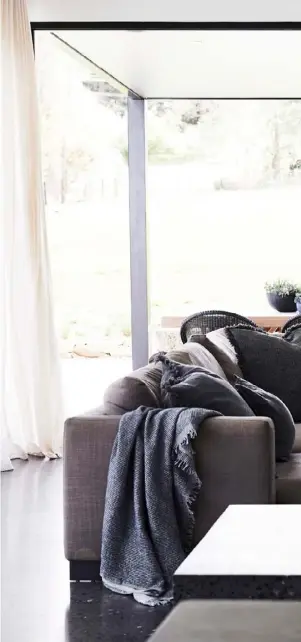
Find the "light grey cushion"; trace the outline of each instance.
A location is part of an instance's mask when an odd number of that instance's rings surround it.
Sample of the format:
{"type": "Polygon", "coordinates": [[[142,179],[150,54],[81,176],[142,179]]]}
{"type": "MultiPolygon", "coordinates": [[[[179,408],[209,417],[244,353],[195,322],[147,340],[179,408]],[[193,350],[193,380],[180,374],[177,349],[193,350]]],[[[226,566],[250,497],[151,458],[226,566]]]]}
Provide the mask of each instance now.
{"type": "Polygon", "coordinates": [[[188,342],[182,347],[176,350],[169,351],[166,356],[172,361],[188,365],[193,365],[202,367],[219,376],[226,379],[226,376],[221,364],[215,355],[210,349],[210,343],[209,341],[205,343],[188,342]]]}
{"type": "Polygon", "coordinates": [[[234,347],[229,339],[226,328],[219,328],[219,329],[209,332],[206,336],[213,345],[224,353],[228,359],[234,366],[236,375],[242,377],[242,372],[239,363],[235,348],[234,347]]]}
{"type": "Polygon", "coordinates": [[[279,398],[272,394],[263,390],[251,383],[240,378],[236,378],[235,387],[236,389],[256,415],[271,418],[274,424],[275,434],[275,449],[276,461],[287,461],[290,457],[295,439],[295,425],[291,414],[286,406],[279,398]]]}
{"type": "MultiPolygon", "coordinates": [[[[200,345],[208,351],[215,359],[219,364],[223,372],[228,380],[232,382],[236,376],[241,376],[242,374],[236,359],[234,355],[231,355],[231,350],[225,351],[221,346],[221,342],[214,343],[214,334],[213,337],[213,342],[207,335],[203,334],[199,334],[195,335],[192,335],[187,345],[191,343],[195,343],[200,345]]],[[[207,369],[212,370],[211,367],[207,369]]],[[[212,331],[211,335],[214,333],[212,331]]]]}
{"type": "Polygon", "coordinates": [[[180,365],[170,361],[166,358],[162,357],[163,370],[161,382],[161,393],[163,402],[166,407],[190,407],[210,409],[221,413],[226,416],[239,416],[243,417],[254,416],[253,412],[231,384],[224,379],[200,367],[180,365]]]}

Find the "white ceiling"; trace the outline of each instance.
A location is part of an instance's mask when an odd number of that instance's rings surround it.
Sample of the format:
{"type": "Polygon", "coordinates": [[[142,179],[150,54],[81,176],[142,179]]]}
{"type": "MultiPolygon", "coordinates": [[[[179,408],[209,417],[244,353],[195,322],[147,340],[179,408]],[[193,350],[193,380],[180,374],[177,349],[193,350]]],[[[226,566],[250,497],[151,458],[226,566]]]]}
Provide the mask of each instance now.
{"type": "Polygon", "coordinates": [[[57,31],[57,35],[138,94],[145,98],[214,98],[223,97],[242,98],[251,97],[258,98],[263,97],[270,98],[301,97],[301,31],[143,31],[139,32],[123,31],[57,31]]]}
{"type": "Polygon", "coordinates": [[[110,21],[139,21],[143,22],[160,21],[190,22],[231,21],[296,21],[301,20],[301,8],[299,0],[255,0],[249,1],[237,0],[211,0],[207,2],[195,0],[136,0],[27,0],[30,21],[62,21],[97,21],[101,22],[110,21]]]}

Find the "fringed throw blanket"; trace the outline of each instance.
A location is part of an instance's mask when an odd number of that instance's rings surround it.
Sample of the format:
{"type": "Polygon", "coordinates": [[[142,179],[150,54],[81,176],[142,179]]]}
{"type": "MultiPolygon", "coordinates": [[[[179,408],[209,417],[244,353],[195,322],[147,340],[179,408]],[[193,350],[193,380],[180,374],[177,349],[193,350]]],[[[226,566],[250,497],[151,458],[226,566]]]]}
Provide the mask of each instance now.
{"type": "Polygon", "coordinates": [[[122,416],[111,456],[108,476],[103,526],[100,574],[106,587],[118,593],[133,594],[137,601],[151,606],[168,602],[172,599],[172,576],[191,548],[194,519],[192,505],[200,490],[201,484],[195,469],[191,440],[195,438],[202,422],[208,417],[220,414],[210,410],[172,408],[161,410],[141,407],[122,416]]]}

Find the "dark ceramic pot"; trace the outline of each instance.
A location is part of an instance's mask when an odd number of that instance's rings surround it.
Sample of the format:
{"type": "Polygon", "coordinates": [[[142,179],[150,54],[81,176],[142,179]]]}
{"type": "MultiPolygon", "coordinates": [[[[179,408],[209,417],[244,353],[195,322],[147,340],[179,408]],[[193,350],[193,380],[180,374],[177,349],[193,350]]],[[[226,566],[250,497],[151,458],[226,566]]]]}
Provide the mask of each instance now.
{"type": "Polygon", "coordinates": [[[282,313],[296,312],[295,293],[287,295],[281,296],[277,294],[272,292],[268,292],[267,295],[268,300],[271,306],[279,312],[282,313]]]}

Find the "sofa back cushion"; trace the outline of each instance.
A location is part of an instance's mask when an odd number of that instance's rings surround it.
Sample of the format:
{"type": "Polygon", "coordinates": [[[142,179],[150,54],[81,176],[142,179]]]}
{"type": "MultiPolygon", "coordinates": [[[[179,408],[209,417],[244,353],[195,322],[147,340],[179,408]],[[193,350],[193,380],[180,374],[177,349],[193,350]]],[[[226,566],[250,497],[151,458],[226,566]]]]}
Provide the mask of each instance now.
{"type": "Polygon", "coordinates": [[[296,425],[295,423],[295,430],[296,434],[295,435],[295,439],[293,447],[293,453],[301,453],[301,423],[297,423],[296,425]]]}
{"type": "Polygon", "coordinates": [[[161,407],[160,386],[162,369],[160,364],[149,364],[117,380],[110,385],[105,392],[104,397],[104,414],[111,415],[120,415],[135,409],[140,406],[153,407],[161,407]]]}

